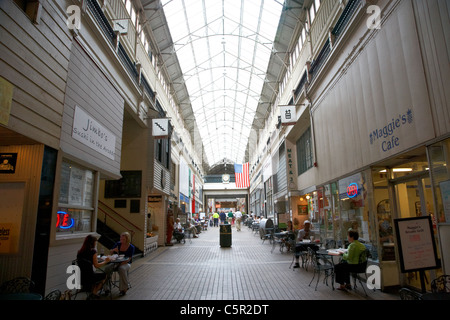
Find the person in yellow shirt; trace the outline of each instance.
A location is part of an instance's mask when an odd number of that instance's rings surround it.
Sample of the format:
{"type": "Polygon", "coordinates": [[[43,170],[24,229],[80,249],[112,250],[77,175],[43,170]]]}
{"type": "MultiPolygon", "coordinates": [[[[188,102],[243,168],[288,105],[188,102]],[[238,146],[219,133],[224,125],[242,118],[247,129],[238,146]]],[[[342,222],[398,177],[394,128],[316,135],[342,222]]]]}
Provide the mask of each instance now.
{"type": "Polygon", "coordinates": [[[214,227],[218,227],[219,215],[217,212],[214,212],[213,217],[214,223],[214,227]]]}
{"type": "Polygon", "coordinates": [[[348,232],[348,240],[350,244],[348,248],[347,252],[343,253],[342,259],[340,263],[336,265],[334,269],[336,282],[341,286],[336,289],[341,290],[351,289],[350,278],[350,273],[355,272],[360,268],[360,255],[367,250],[363,243],[358,241],[359,235],[357,231],[351,229],[348,232]]]}

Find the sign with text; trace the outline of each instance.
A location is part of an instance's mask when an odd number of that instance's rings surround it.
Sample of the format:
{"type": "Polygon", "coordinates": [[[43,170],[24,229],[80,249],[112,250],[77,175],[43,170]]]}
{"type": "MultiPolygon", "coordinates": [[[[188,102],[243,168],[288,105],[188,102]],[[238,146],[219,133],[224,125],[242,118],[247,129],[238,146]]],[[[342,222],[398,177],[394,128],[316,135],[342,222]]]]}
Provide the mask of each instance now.
{"type": "Polygon", "coordinates": [[[13,246],[13,224],[9,223],[0,223],[0,254],[11,253],[11,249],[13,246]]]}
{"type": "Polygon", "coordinates": [[[295,125],[297,121],[296,112],[296,106],[294,105],[287,105],[285,106],[278,106],[280,107],[281,117],[281,125],[284,126],[295,125]]]}
{"type": "Polygon", "coordinates": [[[432,222],[430,216],[424,216],[422,217],[418,217],[399,219],[394,219],[398,243],[398,248],[400,259],[400,264],[402,273],[440,268],[440,263],[437,256],[436,246],[434,240],[432,222]]]}
{"type": "Polygon", "coordinates": [[[169,119],[161,118],[163,119],[152,119],[152,136],[156,139],[161,139],[168,138],[169,134],[169,119]]]}
{"type": "Polygon", "coordinates": [[[73,125],[72,134],[72,138],[78,141],[112,160],[115,158],[115,152],[116,138],[110,131],[105,128],[97,121],[78,106],[75,106],[73,125]]]}
{"type": "Polygon", "coordinates": [[[414,117],[413,112],[411,108],[402,113],[394,116],[387,122],[381,127],[373,128],[369,133],[369,139],[370,145],[376,145],[384,152],[392,150],[397,150],[401,144],[403,135],[400,133],[407,127],[413,125],[414,121],[414,117]]]}
{"type": "Polygon", "coordinates": [[[10,174],[14,174],[16,169],[17,155],[17,153],[0,153],[0,174],[5,174],[3,173],[10,174]]]}

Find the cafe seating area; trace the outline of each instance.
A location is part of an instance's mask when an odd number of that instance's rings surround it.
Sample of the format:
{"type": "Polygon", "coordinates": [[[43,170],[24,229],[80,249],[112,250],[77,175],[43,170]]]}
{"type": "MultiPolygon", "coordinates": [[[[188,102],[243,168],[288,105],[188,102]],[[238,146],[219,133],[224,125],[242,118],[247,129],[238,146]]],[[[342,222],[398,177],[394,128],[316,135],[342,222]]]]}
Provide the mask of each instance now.
{"type": "MultiPolygon", "coordinates": [[[[199,299],[274,300],[306,300],[310,299],[325,300],[395,300],[406,299],[425,300],[433,298],[444,299],[449,296],[448,292],[450,276],[444,276],[433,281],[433,287],[437,292],[418,293],[410,289],[405,289],[400,292],[390,293],[368,290],[364,295],[364,274],[359,274],[361,279],[356,290],[345,292],[333,289],[337,288],[332,266],[340,261],[339,249],[329,241],[310,242],[311,246],[302,252],[304,263],[298,268],[292,268],[295,255],[295,246],[278,251],[280,243],[275,243],[263,242],[253,231],[251,227],[243,228],[241,232],[236,232],[236,228],[232,226],[233,247],[225,249],[220,245],[220,228],[210,227],[207,231],[203,231],[200,237],[192,240],[195,246],[182,243],[167,247],[160,247],[149,255],[135,259],[129,273],[129,280],[134,286],[122,297],[114,286],[112,295],[101,295],[101,300],[180,300],[199,299]],[[201,274],[202,281],[198,282],[198,277],[186,277],[187,274],[201,274]],[[317,252],[311,249],[313,244],[319,246],[317,252]],[[182,284],[178,291],[172,289],[182,284]],[[240,272],[233,272],[237,265],[240,272]]],[[[12,299],[10,294],[17,294],[14,299],[67,300],[85,300],[89,294],[85,292],[67,292],[66,288],[59,288],[46,293],[46,295],[34,294],[35,289],[32,280],[22,278],[1,284],[0,299],[12,299]]],[[[274,240],[277,236],[282,230],[274,233],[274,240]]]]}

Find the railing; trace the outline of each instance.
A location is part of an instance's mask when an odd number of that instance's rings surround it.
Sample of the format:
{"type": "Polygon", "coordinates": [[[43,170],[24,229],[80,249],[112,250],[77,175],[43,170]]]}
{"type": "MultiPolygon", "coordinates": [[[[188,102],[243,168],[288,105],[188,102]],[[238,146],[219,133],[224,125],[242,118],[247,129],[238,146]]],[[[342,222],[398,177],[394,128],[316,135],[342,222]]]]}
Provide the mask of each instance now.
{"type": "Polygon", "coordinates": [[[88,2],[87,0],[87,5],[93,15],[106,36],[112,42],[110,43],[114,43],[116,36],[111,26],[96,0],[89,0],[88,2]]]}
{"type": "Polygon", "coordinates": [[[349,22],[349,21],[359,4],[360,4],[361,0],[349,0],[349,1],[334,28],[332,31],[332,33],[336,38],[337,39],[345,28],[349,22]]]}
{"type": "Polygon", "coordinates": [[[320,43],[325,36],[327,36],[329,28],[335,15],[337,15],[340,9],[340,1],[332,0],[322,0],[319,9],[313,22],[311,28],[311,44],[312,42],[314,52],[316,52],[320,43]]]}
{"type": "Polygon", "coordinates": [[[107,225],[107,217],[129,232],[132,237],[133,237],[137,230],[138,231],[143,231],[141,228],[134,224],[124,217],[120,215],[120,214],[103,202],[99,200],[98,202],[103,206],[108,209],[109,213],[98,205],[98,210],[102,212],[104,214],[104,218],[103,222],[107,225]]]}
{"type": "Polygon", "coordinates": [[[329,40],[327,40],[317,57],[311,65],[309,72],[313,77],[315,76],[317,71],[320,70],[321,66],[323,65],[331,51],[330,43],[329,40]]]}
{"type": "Polygon", "coordinates": [[[141,76],[141,84],[142,84],[144,89],[147,93],[152,101],[154,101],[155,97],[155,93],[154,92],[151,88],[146,78],[142,75],[141,76]]]}
{"type": "MultiPolygon", "coordinates": [[[[336,24],[331,33],[335,37],[335,41],[342,35],[343,31],[347,26],[361,1],[362,0],[349,0],[340,17],[336,24]]],[[[311,75],[311,79],[315,78],[321,68],[330,54],[331,52],[331,46],[330,39],[328,39],[323,46],[320,51],[317,57],[313,62],[310,67],[309,72],[311,75]]]]}
{"type": "Polygon", "coordinates": [[[134,62],[133,63],[127,54],[122,44],[120,43],[119,42],[118,48],[118,52],[117,52],[120,58],[126,67],[126,68],[131,75],[133,77],[131,77],[136,83],[139,75],[138,74],[138,72],[134,62]]]}
{"type": "MultiPolygon", "coordinates": [[[[204,177],[204,182],[207,183],[222,183],[222,175],[209,175],[204,177]]],[[[235,178],[234,174],[230,174],[230,182],[235,182],[235,178]]]]}
{"type": "Polygon", "coordinates": [[[297,87],[294,92],[294,102],[297,102],[297,100],[304,87],[306,83],[308,78],[307,75],[307,71],[305,71],[297,87]]]}

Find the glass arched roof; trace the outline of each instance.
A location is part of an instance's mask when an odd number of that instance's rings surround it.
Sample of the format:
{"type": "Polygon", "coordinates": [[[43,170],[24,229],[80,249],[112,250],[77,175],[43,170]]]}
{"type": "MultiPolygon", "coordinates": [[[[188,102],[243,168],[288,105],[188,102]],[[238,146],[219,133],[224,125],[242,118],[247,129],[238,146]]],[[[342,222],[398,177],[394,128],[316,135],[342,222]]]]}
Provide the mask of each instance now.
{"type": "Polygon", "coordinates": [[[274,0],[162,0],[161,2],[173,42],[173,50],[179,61],[197,125],[208,163],[212,166],[226,158],[237,163],[244,162],[246,147],[260,97],[282,10],[284,4],[274,0]]]}

